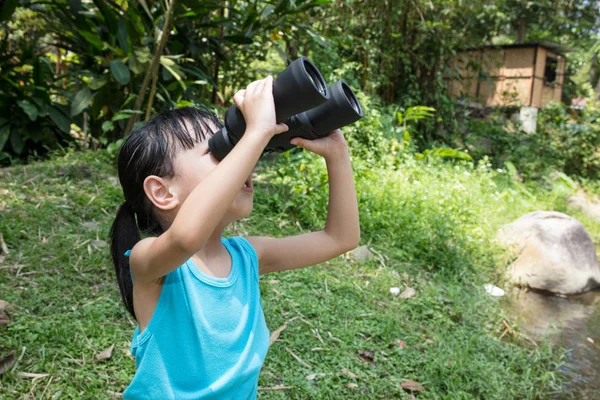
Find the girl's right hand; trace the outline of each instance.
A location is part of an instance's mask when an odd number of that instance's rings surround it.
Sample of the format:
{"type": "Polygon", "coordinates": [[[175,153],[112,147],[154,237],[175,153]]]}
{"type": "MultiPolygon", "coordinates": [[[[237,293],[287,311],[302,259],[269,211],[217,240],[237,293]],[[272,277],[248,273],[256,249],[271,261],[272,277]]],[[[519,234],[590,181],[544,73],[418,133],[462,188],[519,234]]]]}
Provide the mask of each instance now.
{"type": "Polygon", "coordinates": [[[234,96],[234,102],[243,115],[246,123],[246,133],[253,135],[264,135],[270,138],[275,135],[286,131],[290,128],[284,124],[276,124],[276,116],[273,95],[273,80],[272,76],[268,76],[267,78],[250,83],[245,90],[238,91],[234,96]]]}

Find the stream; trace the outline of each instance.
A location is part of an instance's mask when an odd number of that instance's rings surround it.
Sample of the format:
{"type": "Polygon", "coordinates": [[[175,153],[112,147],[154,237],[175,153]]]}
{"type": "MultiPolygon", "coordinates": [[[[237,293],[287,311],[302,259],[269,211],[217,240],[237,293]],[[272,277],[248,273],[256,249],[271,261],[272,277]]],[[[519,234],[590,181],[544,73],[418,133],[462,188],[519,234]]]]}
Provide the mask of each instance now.
{"type": "Polygon", "coordinates": [[[579,295],[565,297],[531,291],[517,290],[514,294],[509,308],[518,321],[521,329],[535,339],[540,339],[547,335],[552,343],[559,344],[568,350],[567,357],[559,371],[568,378],[561,393],[551,398],[560,400],[573,399],[600,399],[600,290],[589,292],[579,295]]]}

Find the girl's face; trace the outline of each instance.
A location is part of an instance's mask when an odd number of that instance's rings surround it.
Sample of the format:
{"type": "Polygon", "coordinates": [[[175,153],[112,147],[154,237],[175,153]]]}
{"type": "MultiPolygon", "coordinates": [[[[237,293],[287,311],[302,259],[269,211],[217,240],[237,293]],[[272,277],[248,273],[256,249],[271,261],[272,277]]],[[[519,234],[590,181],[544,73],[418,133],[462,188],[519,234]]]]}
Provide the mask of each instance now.
{"type": "MultiPolygon", "coordinates": [[[[174,164],[176,175],[172,180],[172,184],[176,185],[181,205],[185,200],[198,184],[202,181],[215,169],[220,162],[209,152],[208,139],[191,149],[179,152],[175,157],[174,164]]],[[[225,214],[223,222],[228,223],[235,221],[248,216],[251,212],[253,207],[253,186],[251,176],[249,176],[242,188],[241,186],[236,197],[225,214]]],[[[210,192],[205,195],[209,196],[210,192]]]]}

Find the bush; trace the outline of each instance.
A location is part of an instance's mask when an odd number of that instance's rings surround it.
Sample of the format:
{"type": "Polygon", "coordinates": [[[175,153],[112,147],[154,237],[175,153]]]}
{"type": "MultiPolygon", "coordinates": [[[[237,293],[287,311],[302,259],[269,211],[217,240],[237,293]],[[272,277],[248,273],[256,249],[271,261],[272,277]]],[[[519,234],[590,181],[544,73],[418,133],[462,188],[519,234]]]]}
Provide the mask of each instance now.
{"type": "Polygon", "coordinates": [[[536,133],[530,134],[523,131],[518,124],[510,119],[504,110],[498,110],[484,119],[465,118],[452,139],[456,146],[466,147],[475,160],[488,156],[495,167],[502,168],[507,161],[513,163],[525,179],[539,179],[554,171],[563,172],[567,175],[596,180],[600,175],[600,109],[573,110],[559,103],[552,103],[539,111],[536,133]]]}

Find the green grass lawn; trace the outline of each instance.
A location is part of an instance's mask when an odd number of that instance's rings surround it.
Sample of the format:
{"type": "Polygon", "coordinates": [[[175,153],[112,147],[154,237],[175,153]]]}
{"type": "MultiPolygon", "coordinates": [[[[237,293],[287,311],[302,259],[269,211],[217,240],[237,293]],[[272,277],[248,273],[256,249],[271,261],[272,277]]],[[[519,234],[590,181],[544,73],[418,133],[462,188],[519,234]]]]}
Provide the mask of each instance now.
{"type": "MultiPolygon", "coordinates": [[[[262,276],[261,289],[267,323],[271,331],[286,325],[269,351],[259,382],[261,399],[408,399],[412,395],[400,386],[412,379],[426,389],[415,396],[425,399],[522,399],[545,398],[560,389],[560,377],[555,372],[563,352],[541,342],[537,348],[520,337],[505,334],[505,311],[481,287],[486,282],[501,284],[496,269],[508,260],[491,244],[494,230],[523,213],[550,203],[558,204],[560,196],[544,196],[544,202],[525,196],[517,189],[497,183],[492,172],[480,172],[463,167],[423,167],[410,164],[405,169],[370,171],[357,165],[357,187],[361,204],[362,239],[376,252],[376,257],[361,263],[346,255],[316,267],[262,276]],[[390,287],[413,288],[417,294],[407,300],[390,294],[390,287]]],[[[82,398],[97,399],[118,397],[133,377],[136,368],[128,349],[134,326],[121,303],[108,250],[109,230],[122,195],[106,152],[70,153],[55,160],[0,170],[0,232],[10,254],[0,256],[0,299],[12,304],[11,322],[0,328],[0,358],[14,354],[15,364],[5,363],[0,385],[1,398],[82,398]],[[98,360],[96,355],[114,345],[110,359],[98,360]]],[[[310,229],[311,217],[324,222],[323,198],[315,198],[315,208],[301,206],[303,185],[270,176],[266,166],[257,189],[254,214],[230,228],[230,235],[260,234],[282,236],[310,229]]]]}

